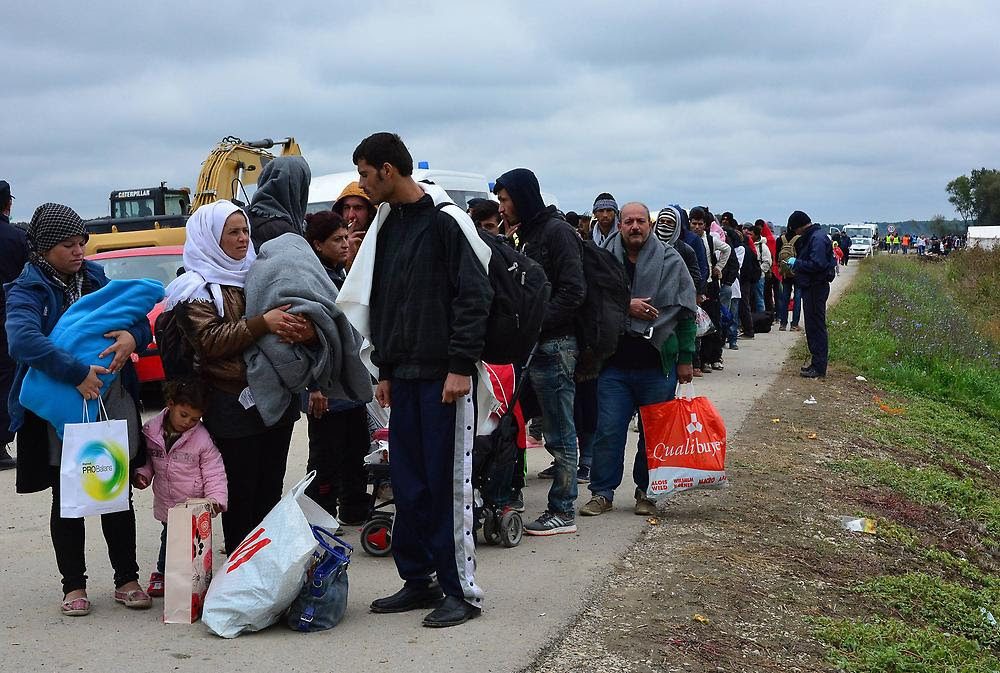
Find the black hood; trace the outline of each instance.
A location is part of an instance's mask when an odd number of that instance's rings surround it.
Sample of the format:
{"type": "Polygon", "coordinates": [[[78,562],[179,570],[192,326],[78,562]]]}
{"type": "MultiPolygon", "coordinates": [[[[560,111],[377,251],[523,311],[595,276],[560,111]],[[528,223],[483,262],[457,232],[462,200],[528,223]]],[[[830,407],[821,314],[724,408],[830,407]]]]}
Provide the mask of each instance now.
{"type": "Polygon", "coordinates": [[[506,189],[512,200],[522,225],[533,222],[546,207],[540,193],[540,188],[536,177],[532,171],[524,168],[516,168],[501,175],[495,182],[494,193],[498,194],[501,188],[506,189]]]}

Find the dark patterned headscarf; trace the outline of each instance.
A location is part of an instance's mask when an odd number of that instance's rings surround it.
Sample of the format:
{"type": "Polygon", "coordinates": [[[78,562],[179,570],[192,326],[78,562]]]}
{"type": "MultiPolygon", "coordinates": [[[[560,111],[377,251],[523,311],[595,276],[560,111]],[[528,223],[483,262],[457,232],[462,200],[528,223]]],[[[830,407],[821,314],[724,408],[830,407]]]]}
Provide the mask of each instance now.
{"type": "Polygon", "coordinates": [[[27,236],[31,261],[63,290],[65,299],[65,308],[79,300],[83,293],[85,278],[83,267],[67,280],[49,262],[44,259],[43,254],[67,239],[76,236],[82,236],[85,242],[89,239],[89,235],[79,215],[70,207],[54,203],[44,203],[36,209],[31,219],[27,232],[27,236]]]}

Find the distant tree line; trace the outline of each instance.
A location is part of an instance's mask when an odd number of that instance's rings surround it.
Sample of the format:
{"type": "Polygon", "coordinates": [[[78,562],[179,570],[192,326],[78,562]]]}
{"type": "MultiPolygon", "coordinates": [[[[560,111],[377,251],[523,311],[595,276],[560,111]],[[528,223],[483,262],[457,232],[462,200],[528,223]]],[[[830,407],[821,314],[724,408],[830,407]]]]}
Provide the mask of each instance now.
{"type": "Polygon", "coordinates": [[[1000,224],[1000,170],[984,168],[971,170],[970,175],[962,175],[949,182],[946,187],[950,202],[966,225],[975,224],[987,226],[1000,224]]]}

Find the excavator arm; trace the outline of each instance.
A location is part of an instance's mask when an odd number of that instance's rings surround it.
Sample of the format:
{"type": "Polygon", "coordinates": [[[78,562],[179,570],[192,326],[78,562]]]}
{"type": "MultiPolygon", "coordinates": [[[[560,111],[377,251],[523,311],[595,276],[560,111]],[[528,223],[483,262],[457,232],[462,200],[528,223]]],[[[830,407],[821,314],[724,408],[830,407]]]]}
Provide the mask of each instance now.
{"type": "Polygon", "coordinates": [[[239,199],[244,192],[243,187],[247,180],[255,184],[262,168],[275,156],[268,150],[278,145],[282,146],[280,156],[301,155],[301,150],[294,138],[290,137],[275,141],[269,138],[261,140],[245,142],[233,136],[228,136],[215,146],[203,164],[196,182],[191,204],[191,213],[203,205],[222,199],[239,199]]]}

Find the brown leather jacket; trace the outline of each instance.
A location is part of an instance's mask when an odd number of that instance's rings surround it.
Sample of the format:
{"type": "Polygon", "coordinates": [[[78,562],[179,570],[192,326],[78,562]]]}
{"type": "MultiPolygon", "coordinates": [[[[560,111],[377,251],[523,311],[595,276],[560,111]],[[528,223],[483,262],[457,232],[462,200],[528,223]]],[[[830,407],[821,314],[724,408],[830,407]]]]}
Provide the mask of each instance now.
{"type": "Polygon", "coordinates": [[[268,332],[263,316],[244,317],[246,303],[243,288],[222,286],[224,315],[219,317],[212,302],[198,301],[185,303],[184,319],[178,322],[195,351],[195,367],[207,383],[216,388],[237,395],[247,386],[246,369],[243,352],[268,332]]]}

